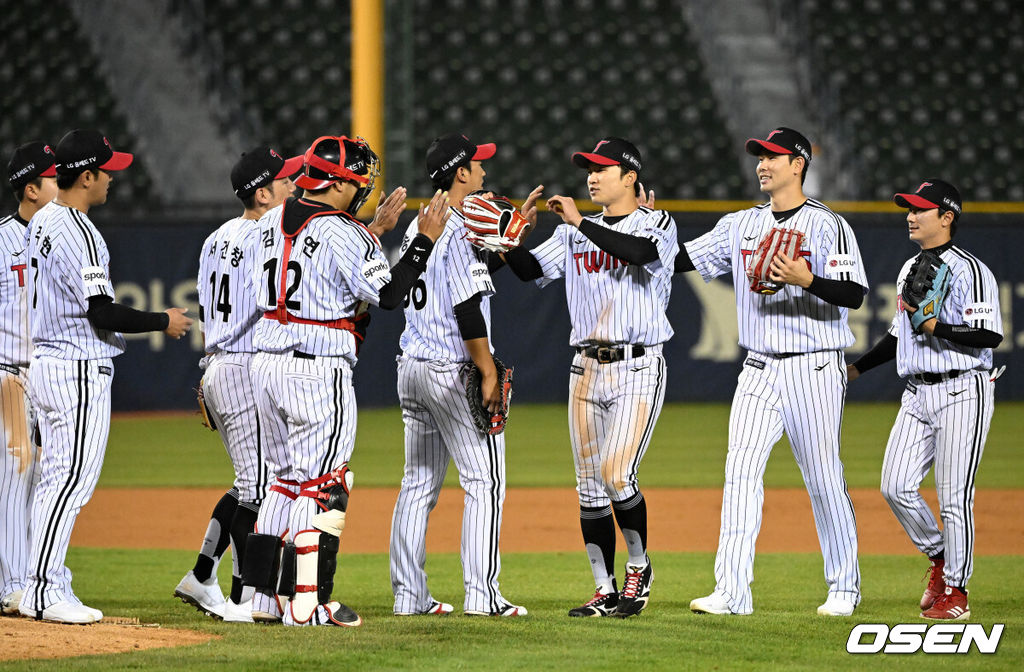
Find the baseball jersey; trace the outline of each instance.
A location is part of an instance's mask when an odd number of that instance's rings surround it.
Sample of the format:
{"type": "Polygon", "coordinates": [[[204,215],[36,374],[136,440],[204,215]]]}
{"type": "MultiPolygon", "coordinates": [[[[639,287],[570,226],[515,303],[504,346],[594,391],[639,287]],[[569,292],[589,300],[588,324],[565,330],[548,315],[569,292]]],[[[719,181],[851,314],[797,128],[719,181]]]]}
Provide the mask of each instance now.
{"type": "MultiPolygon", "coordinates": [[[[305,222],[295,237],[288,258],[284,260],[285,238],[282,229],[282,217],[287,207],[306,207],[312,213],[310,202],[296,197],[267,212],[258,222],[259,234],[252,273],[257,290],[257,309],[262,312],[278,309],[278,295],[284,285],[285,305],[289,314],[302,319],[323,322],[354,317],[365,312],[367,304],[377,305],[380,291],[391,279],[390,266],[377,238],[362,224],[342,213],[313,216],[305,222]],[[281,283],[281,268],[287,263],[286,282],[281,283]]],[[[254,338],[256,350],[271,352],[299,351],[307,354],[344,357],[354,364],[356,360],[356,339],[350,331],[318,324],[284,323],[264,317],[258,321],[254,338]]]]}
{"type": "MultiPolygon", "coordinates": [[[[450,208],[451,215],[442,234],[435,243],[424,272],[410,291],[405,307],[406,328],[400,338],[400,349],[407,356],[423,360],[470,361],[471,357],[459,330],[453,307],[477,294],[481,295],[480,309],[490,334],[490,297],[495,292],[487,266],[478,250],[466,239],[463,214],[454,208],[450,208]]],[[[417,217],[412,220],[405,234],[401,250],[403,254],[419,231],[417,217]]]]}
{"type": "MultiPolygon", "coordinates": [[[[941,259],[949,266],[950,278],[949,291],[937,318],[940,323],[986,329],[1003,335],[999,298],[999,289],[993,274],[985,264],[959,247],[952,245],[941,253],[941,259]]],[[[915,257],[903,264],[897,282],[897,311],[887,332],[897,338],[897,372],[902,377],[923,373],[943,373],[953,370],[986,370],[992,367],[992,349],[965,346],[925,333],[915,334],[908,315],[904,315],[902,300],[903,284],[915,257]]]]}
{"type": "Polygon", "coordinates": [[[28,256],[25,252],[25,238],[27,223],[16,214],[0,218],[0,303],[0,364],[19,366],[27,366],[31,353],[31,344],[29,334],[27,304],[25,298],[29,264],[28,256]]]}
{"type": "Polygon", "coordinates": [[[775,226],[802,231],[806,236],[802,255],[815,276],[836,280],[855,282],[867,291],[868,286],[859,250],[852,229],[846,221],[819,201],[809,199],[782,223],[778,223],[768,203],[725,215],[710,232],[683,244],[696,269],[707,282],[732,270],[739,329],[739,343],[744,349],[767,354],[790,354],[842,349],[853,344],[854,337],[847,323],[849,309],[831,304],[794,285],[785,285],[773,296],[750,291],[746,270],[747,261],[765,235],[775,226]]]}
{"type": "Polygon", "coordinates": [[[125,340],[120,333],[94,327],[87,318],[88,300],[94,296],[107,296],[114,299],[114,290],[109,275],[109,254],[105,241],[87,215],[72,207],[63,206],[51,201],[34,215],[26,232],[29,265],[27,301],[29,305],[30,330],[35,354],[68,360],[84,360],[110,358],[120,355],[125,350],[125,340]]]}
{"type": "Polygon", "coordinates": [[[225,352],[254,353],[253,336],[255,326],[264,313],[256,308],[256,301],[253,269],[256,243],[259,239],[259,228],[256,220],[237,217],[224,223],[206,239],[201,252],[197,285],[200,310],[200,326],[205,336],[205,348],[208,353],[225,352]]]}
{"type": "Polygon", "coordinates": [[[656,245],[658,256],[653,262],[640,266],[627,263],[603,251],[575,227],[563,223],[557,227],[550,238],[531,251],[544,273],[536,282],[541,287],[564,276],[571,325],[570,344],[574,347],[595,344],[621,344],[656,345],[667,341],[674,333],[665,314],[670,295],[674,260],[679,250],[675,222],[667,212],[641,207],[613,223],[606,222],[603,213],[583,218],[618,232],[650,239],[656,245]]]}

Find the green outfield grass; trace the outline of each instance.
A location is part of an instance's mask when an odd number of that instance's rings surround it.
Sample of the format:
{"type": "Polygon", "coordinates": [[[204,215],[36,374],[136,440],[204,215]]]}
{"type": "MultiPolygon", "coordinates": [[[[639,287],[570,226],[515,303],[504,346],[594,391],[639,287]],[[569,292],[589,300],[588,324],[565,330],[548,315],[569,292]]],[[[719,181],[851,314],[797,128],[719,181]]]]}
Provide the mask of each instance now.
{"type": "MultiPolygon", "coordinates": [[[[100,486],[135,487],[164,486],[222,486],[231,481],[231,468],[218,436],[202,427],[193,415],[158,417],[115,417],[100,486]]],[[[685,487],[720,487],[723,479],[729,404],[668,404],[662,413],[649,450],[641,466],[640,479],[644,486],[685,487]]],[[[575,486],[564,405],[514,405],[507,432],[507,473],[509,486],[575,486]]],[[[398,408],[360,410],[356,447],[351,463],[359,486],[397,486],[401,479],[403,463],[403,426],[398,408]]],[[[848,404],[844,419],[842,454],[850,487],[877,487],[885,444],[899,405],[891,403],[848,404]]],[[[1024,431],[1024,402],[999,402],[977,478],[979,488],[1024,488],[1024,457],[1019,448],[1024,431]]],[[[766,474],[767,487],[798,487],[803,484],[785,437],[773,452],[766,474]]],[[[457,486],[454,468],[449,470],[447,485],[457,486]]]]}
{"type": "Polygon", "coordinates": [[[820,618],[814,611],[825,596],[820,557],[813,554],[759,554],[755,571],[755,614],[743,617],[698,616],[688,611],[689,600],[711,591],[713,556],[706,553],[656,554],[652,604],[643,615],[630,619],[569,619],[564,612],[589,595],[592,585],[583,554],[505,554],[501,580],[505,596],[529,607],[530,615],[521,619],[483,619],[460,616],[462,591],[458,556],[451,554],[430,555],[428,564],[434,596],[456,603],[456,614],[444,617],[394,618],[385,555],[340,556],[336,595],[363,615],[366,624],[358,629],[238,625],[215,622],[170,597],[177,579],[195,556],[188,552],[75,549],[68,555],[79,597],[110,615],[132,616],[167,627],[198,629],[223,638],[203,645],[51,661],[13,663],[0,668],[22,670],[88,670],[155,669],[300,671],[319,670],[622,670],[638,672],[687,669],[855,670],[882,665],[898,669],[1018,669],[1024,646],[1020,633],[1024,625],[1024,586],[1004,579],[1021,575],[1021,557],[982,557],[977,560],[971,600],[975,622],[1006,624],[996,655],[908,656],[852,656],[844,650],[851,628],[857,622],[916,623],[922,565],[919,558],[875,556],[861,557],[864,601],[852,619],[820,618]]]}

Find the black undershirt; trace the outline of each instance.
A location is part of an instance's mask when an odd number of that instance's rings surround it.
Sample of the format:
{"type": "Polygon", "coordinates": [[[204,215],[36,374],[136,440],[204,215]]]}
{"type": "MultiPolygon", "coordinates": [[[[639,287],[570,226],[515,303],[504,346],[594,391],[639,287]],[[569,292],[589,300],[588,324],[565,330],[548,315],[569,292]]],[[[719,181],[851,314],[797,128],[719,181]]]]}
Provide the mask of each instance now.
{"type": "MultiPolygon", "coordinates": [[[[644,265],[657,260],[658,256],[656,244],[652,240],[622,232],[619,232],[586,219],[579,223],[578,230],[601,249],[619,259],[635,265],[644,265]]],[[[604,216],[603,223],[609,225],[614,225],[630,215],[604,216]]]]}
{"type": "Polygon", "coordinates": [[[113,302],[111,297],[103,295],[89,297],[89,305],[87,311],[87,317],[94,328],[125,333],[140,333],[166,330],[169,324],[170,316],[164,312],[157,312],[139,311],[124,305],[113,302]]]}
{"type": "Polygon", "coordinates": [[[481,296],[479,293],[454,306],[454,312],[461,338],[465,341],[487,337],[487,327],[481,309],[481,296]]]}

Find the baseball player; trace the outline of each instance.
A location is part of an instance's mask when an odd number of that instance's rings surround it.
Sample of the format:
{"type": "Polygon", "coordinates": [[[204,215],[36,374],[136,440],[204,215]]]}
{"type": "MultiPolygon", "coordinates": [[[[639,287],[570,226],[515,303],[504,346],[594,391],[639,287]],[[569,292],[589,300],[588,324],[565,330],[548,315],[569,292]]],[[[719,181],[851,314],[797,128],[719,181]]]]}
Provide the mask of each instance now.
{"type": "Polygon", "coordinates": [[[685,244],[676,265],[679,271],[696,269],[706,281],[731,271],[734,283],[741,344],[748,352],[740,374],[730,416],[719,544],[715,564],[716,588],[712,594],[692,601],[689,608],[696,613],[749,614],[753,609],[751,589],[755,541],[760,528],[763,500],[763,475],[770,452],[785,431],[809,493],[823,557],[828,596],[818,610],[819,615],[850,616],[861,598],[855,519],[839,455],[840,427],[846,388],[846,370],[841,350],[855,342],[847,323],[848,309],[860,307],[868,287],[855,237],[847,222],[821,203],[804,195],[802,186],[811,158],[811,143],[797,131],[780,126],[763,139],[748,139],[745,150],[758,158],[755,170],[761,189],[771,200],[752,208],[725,215],[711,231],[685,244]],[[771,257],[769,294],[751,290],[746,263],[768,231],[777,227],[804,233],[804,248],[791,257],[781,253],[771,257]]]}
{"type": "Polygon", "coordinates": [[[27,393],[28,369],[31,351],[25,290],[29,264],[25,253],[25,231],[31,217],[57,194],[55,157],[51,148],[43,142],[30,142],[17,148],[8,165],[9,183],[20,206],[14,213],[0,219],[0,366],[0,436],[3,452],[0,456],[0,502],[3,508],[3,531],[0,540],[0,615],[17,615],[28,571],[29,526],[29,505],[32,487],[37,468],[37,456],[32,435],[32,413],[27,393]]]}
{"type": "Polygon", "coordinates": [[[243,582],[256,588],[252,618],[262,621],[281,619],[285,625],[359,626],[363,619],[347,606],[331,599],[340,533],[343,529],[353,474],[347,468],[356,432],[356,403],[351,380],[359,345],[366,336],[367,304],[396,309],[422,271],[447,218],[446,194],[439,192],[419,214],[420,232],[394,267],[390,267],[377,238],[349,213],[356,213],[373,188],[379,170],[377,157],[364,141],[324,135],[305,152],[303,172],[294,183],[305,191],[260,218],[254,281],[258,287],[257,306],[263,313],[253,340],[257,350],[251,370],[266,459],[276,478],[259,510],[255,532],[247,540],[243,582]]]}
{"type": "MultiPolygon", "coordinates": [[[[467,239],[461,207],[464,197],[481,189],[486,174],[482,162],[496,154],[494,143],[476,145],[461,134],[450,134],[434,139],[426,154],[426,168],[435,188],[448,192],[451,205],[449,222],[435,243],[425,271],[405,300],[406,328],[401,336],[398,363],[398,391],[405,427],[405,470],[392,521],[390,558],[395,615],[442,614],[453,612],[453,606],[431,597],[424,568],[427,520],[438,499],[450,457],[454,461],[466,494],[462,530],[462,561],[465,591],[464,612],[471,615],[523,616],[528,610],[508,602],[500,592],[498,581],[500,566],[499,542],[505,486],[505,434],[484,435],[474,426],[461,374],[471,361],[482,370],[483,403],[494,404],[499,398],[498,379],[489,339],[490,298],[494,293],[485,253],[476,249],[467,239]]],[[[401,250],[407,250],[419,232],[420,222],[414,218],[406,232],[401,250]]],[[[540,187],[531,194],[523,210],[535,217],[540,187]]]]}
{"type": "Polygon", "coordinates": [[[269,477],[259,444],[260,427],[249,373],[254,352],[253,331],[263,313],[256,308],[256,290],[252,277],[259,235],[257,220],[292,194],[296,188],[290,178],[302,167],[301,155],[287,160],[268,147],[260,146],[245,152],[231,170],[232,189],[244,206],[243,214],[224,223],[205,240],[199,261],[198,288],[200,326],[204,334],[206,356],[202,388],[208,412],[219,431],[235,471],[234,486],[224,494],[214,508],[196,563],[179,583],[174,594],[204,612],[231,622],[252,622],[252,587],[242,590],[241,573],[247,536],[252,532],[269,477]],[[232,549],[232,582],[229,600],[225,601],[216,577],[217,567],[230,542],[232,549]]]}
{"type": "Polygon", "coordinates": [[[109,270],[109,253],[102,237],[87,215],[91,208],[105,203],[113,172],[129,167],[133,155],[114,151],[105,136],[93,130],[74,130],[64,135],[56,149],[57,197],[34,215],[26,234],[29,317],[33,348],[28,387],[41,431],[42,447],[38,481],[31,498],[29,575],[20,606],[21,613],[36,619],[64,623],[89,623],[102,619],[101,611],[81,604],[71,588],[71,573],[64,563],[73,526],[79,512],[91,497],[100,473],[109,430],[113,359],[126,347],[122,333],[162,331],[176,339],[186,333],[192,321],[182,308],[170,308],[163,312],[141,312],[114,302],[109,270]]]}
{"type": "Polygon", "coordinates": [[[647,552],[647,505],[637,483],[637,473],[663,404],[667,371],[661,345],[674,334],[665,313],[669,298],[673,265],[678,248],[675,222],[668,213],[638,205],[642,156],[633,144],[621,138],[606,137],[592,151],[572,154],[572,163],[588,171],[587,183],[592,202],[602,206],[602,214],[582,217],[571,197],[552,195],[547,204],[563,221],[548,240],[529,252],[520,248],[505,254],[506,261],[520,279],[535,280],[540,288],[564,277],[571,325],[570,344],[576,351],[569,377],[569,428],[578,485],[581,531],[596,585],[593,598],[568,612],[573,617],[630,616],[640,613],[648,603],[654,573],[647,552]],[[614,568],[616,519],[629,552],[622,587],[619,592],[614,568]]]}
{"type": "Polygon", "coordinates": [[[929,583],[920,601],[921,617],[939,620],[958,620],[970,617],[966,586],[973,570],[975,478],[993,413],[995,380],[1000,372],[992,374],[992,351],[1003,339],[998,285],[990,269],[980,260],[953,243],[962,207],[959,191],[944,180],[929,178],[912,193],[897,193],[893,201],[907,210],[909,236],[922,250],[937,253],[949,271],[948,295],[939,312],[915,329],[909,317],[919,309],[902,300],[903,285],[915,257],[905,263],[897,280],[898,308],[886,336],[847,369],[851,381],[867,370],[896,358],[897,373],[908,381],[887,445],[882,470],[882,493],[916,547],[930,558],[929,583]],[[918,491],[923,479],[934,465],[942,529],[918,491]]]}

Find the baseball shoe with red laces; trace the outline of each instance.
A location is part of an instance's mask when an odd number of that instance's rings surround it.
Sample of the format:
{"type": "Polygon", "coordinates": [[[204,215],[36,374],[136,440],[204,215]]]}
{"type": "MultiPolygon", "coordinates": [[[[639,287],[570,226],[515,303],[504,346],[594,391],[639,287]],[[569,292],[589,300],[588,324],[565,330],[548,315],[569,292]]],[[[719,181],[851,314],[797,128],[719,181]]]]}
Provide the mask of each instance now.
{"type": "Polygon", "coordinates": [[[968,604],[967,591],[956,587],[947,585],[943,594],[938,596],[931,608],[922,612],[920,617],[933,620],[964,620],[970,617],[970,609],[968,604]]]}
{"type": "Polygon", "coordinates": [[[619,593],[615,592],[614,587],[611,593],[602,593],[598,588],[594,595],[589,601],[582,605],[569,610],[568,615],[571,617],[604,617],[613,615],[616,611],[619,600],[619,593]]]}
{"type": "Polygon", "coordinates": [[[944,559],[931,560],[931,565],[927,571],[928,584],[922,596],[920,603],[921,610],[925,611],[931,608],[938,597],[944,593],[946,586],[943,575],[944,567],[944,559]]]}
{"type": "Polygon", "coordinates": [[[618,604],[614,613],[615,617],[624,618],[639,614],[648,605],[651,585],[653,581],[653,571],[650,561],[645,565],[631,565],[627,563],[623,587],[619,594],[618,604]]]}

